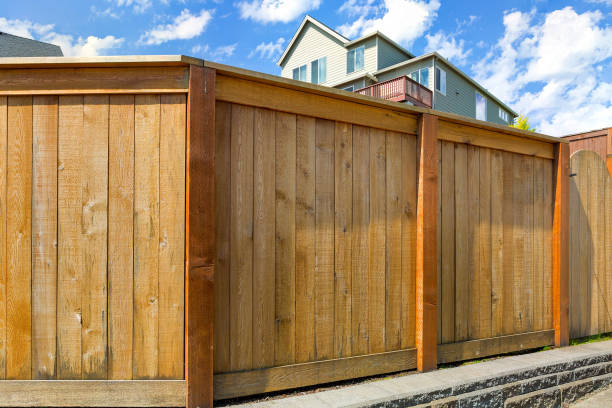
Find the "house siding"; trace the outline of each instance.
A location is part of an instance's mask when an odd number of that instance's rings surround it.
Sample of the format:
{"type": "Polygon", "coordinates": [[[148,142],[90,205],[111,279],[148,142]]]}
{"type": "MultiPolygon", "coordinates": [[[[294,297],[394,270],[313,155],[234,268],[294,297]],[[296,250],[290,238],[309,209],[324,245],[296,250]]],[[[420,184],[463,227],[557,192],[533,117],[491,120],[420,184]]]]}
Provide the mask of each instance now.
{"type": "Polygon", "coordinates": [[[429,68],[428,82],[427,87],[431,90],[433,90],[434,79],[433,76],[433,57],[421,60],[420,60],[412,64],[405,65],[399,68],[376,75],[380,83],[381,82],[395,78],[401,76],[409,76],[413,72],[420,69],[425,68],[429,68]]]}
{"type": "Polygon", "coordinates": [[[402,52],[382,38],[378,38],[378,60],[377,69],[379,70],[399,63],[409,59],[409,56],[402,52]]]}

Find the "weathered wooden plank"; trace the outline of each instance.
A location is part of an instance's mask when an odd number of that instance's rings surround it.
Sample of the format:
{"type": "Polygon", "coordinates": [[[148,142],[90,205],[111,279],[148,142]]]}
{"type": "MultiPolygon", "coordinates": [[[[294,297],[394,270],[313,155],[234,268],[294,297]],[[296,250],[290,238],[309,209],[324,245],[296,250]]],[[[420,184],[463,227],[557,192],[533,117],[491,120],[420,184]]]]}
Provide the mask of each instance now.
{"type": "Polygon", "coordinates": [[[81,142],[83,135],[83,96],[59,96],[58,134],[58,277],[57,356],[57,378],[71,380],[81,379],[81,293],[83,261],[81,254],[81,241],[80,236],[82,227],[81,175],[83,166],[81,156],[81,142]]]}
{"type": "Polygon", "coordinates": [[[7,147],[7,135],[8,131],[7,120],[7,97],[0,96],[0,157],[5,159],[0,161],[0,380],[4,380],[6,372],[6,332],[7,328],[6,313],[6,300],[7,240],[7,207],[6,203],[7,193],[7,147]]]}
{"type": "Polygon", "coordinates": [[[132,378],[133,369],[132,362],[133,324],[134,320],[133,311],[134,276],[133,272],[134,234],[134,103],[135,99],[133,95],[112,95],[109,101],[109,171],[108,235],[108,321],[108,379],[127,380],[132,378]]]}
{"type": "Polygon", "coordinates": [[[185,400],[185,381],[181,380],[115,381],[94,381],[90,380],[78,381],[49,381],[33,380],[29,381],[0,381],[0,407],[30,407],[34,406],[57,407],[131,407],[184,406],[185,400]]]}
{"type": "Polygon", "coordinates": [[[455,322],[455,191],[454,184],[455,178],[454,173],[455,169],[454,158],[454,143],[442,141],[441,144],[441,167],[440,174],[442,210],[441,211],[441,246],[440,250],[441,262],[441,295],[440,304],[442,316],[441,333],[441,342],[444,343],[454,342],[455,322]]]}
{"type": "Polygon", "coordinates": [[[269,392],[332,382],[412,369],[416,366],[416,349],[411,349],[395,351],[336,359],[282,366],[236,373],[220,374],[215,376],[215,399],[223,399],[269,392]]]}
{"type": "Polygon", "coordinates": [[[387,351],[401,349],[402,298],[402,175],[402,140],[405,136],[398,133],[386,132],[386,240],[386,282],[385,339],[387,351]]]}
{"type": "Polygon", "coordinates": [[[276,239],[275,262],[276,277],[275,314],[276,327],[275,340],[275,365],[289,364],[295,362],[295,251],[296,171],[296,116],[277,112],[276,117],[275,169],[276,187],[276,239]]]}
{"type": "Polygon", "coordinates": [[[589,335],[594,335],[602,332],[601,324],[603,316],[602,309],[604,299],[602,299],[603,293],[603,288],[602,273],[605,267],[604,250],[604,238],[602,228],[604,225],[604,216],[602,204],[603,194],[603,181],[602,174],[607,177],[601,164],[598,160],[589,160],[589,182],[591,186],[589,194],[589,222],[591,242],[591,252],[592,266],[590,280],[591,303],[589,335]]]}
{"type": "Polygon", "coordinates": [[[468,201],[468,146],[463,144],[454,144],[454,151],[455,160],[454,167],[455,231],[455,308],[454,337],[455,341],[463,341],[469,339],[470,297],[470,276],[469,261],[470,257],[468,247],[470,240],[471,242],[469,223],[470,219],[468,209],[469,202],[468,201]]]}
{"type": "Polygon", "coordinates": [[[149,379],[156,378],[158,374],[159,304],[159,260],[158,255],[159,233],[159,187],[160,99],[160,95],[137,95],[135,99],[135,164],[134,209],[134,326],[133,349],[133,379],[149,379]]]}
{"type": "Polygon", "coordinates": [[[32,170],[32,283],[32,379],[54,379],[56,375],[56,355],[57,345],[56,341],[57,295],[57,197],[58,97],[54,96],[33,97],[32,139],[33,137],[32,154],[33,165],[32,170]]]}
{"type": "Polygon", "coordinates": [[[505,242],[504,243],[503,210],[504,184],[503,169],[503,156],[501,151],[493,150],[491,153],[491,313],[492,317],[491,326],[491,335],[495,337],[503,335],[503,324],[505,316],[504,303],[504,261],[503,254],[505,242]]]}
{"type": "Polygon", "coordinates": [[[554,209],[552,246],[553,286],[553,315],[555,334],[555,346],[564,346],[569,344],[568,315],[569,311],[568,286],[568,226],[569,222],[568,201],[569,165],[569,146],[565,144],[559,144],[555,146],[554,179],[554,209]]]}
{"type": "Polygon", "coordinates": [[[479,161],[480,176],[479,193],[479,238],[480,248],[479,289],[478,295],[479,299],[479,323],[478,338],[485,338],[491,337],[491,270],[491,150],[486,148],[480,148],[479,161]]]}
{"type": "Polygon", "coordinates": [[[124,67],[120,68],[49,68],[27,69],[3,69],[3,73],[0,83],[0,95],[58,95],[91,94],[107,94],[120,93],[124,94],[145,93],[183,93],[187,91],[188,79],[188,70],[184,67],[124,67]]]}
{"type": "MultiPolygon", "coordinates": [[[[553,161],[545,161],[543,169],[543,204],[544,210],[543,221],[543,231],[544,235],[543,254],[542,278],[543,282],[543,329],[549,329],[553,328],[553,311],[552,290],[553,286],[552,257],[553,210],[554,205],[553,194],[553,161]]],[[[567,277],[569,286],[569,275],[567,277]]],[[[569,298],[568,300],[568,310],[569,308],[569,298]]],[[[567,209],[569,212],[569,205],[567,209]]]]}
{"type": "Polygon", "coordinates": [[[255,109],[254,138],[254,231],[253,276],[253,367],[268,367],[274,365],[275,299],[275,150],[275,113],[269,110],[255,109]]]}
{"type": "Polygon", "coordinates": [[[513,201],[514,191],[513,160],[513,154],[504,152],[502,156],[503,164],[503,201],[502,205],[503,223],[503,240],[504,244],[502,249],[503,265],[502,271],[503,277],[503,285],[502,307],[506,314],[506,318],[503,321],[503,334],[510,334],[514,333],[514,319],[508,316],[514,316],[514,302],[513,283],[515,278],[513,274],[514,244],[513,246],[514,234],[514,206],[513,201]]]}
{"type": "Polygon", "coordinates": [[[370,129],[370,214],[369,273],[368,277],[369,287],[368,293],[369,297],[369,305],[368,309],[369,319],[368,325],[369,331],[369,353],[377,353],[385,351],[385,278],[386,274],[385,267],[386,248],[385,233],[386,216],[385,211],[386,186],[385,179],[386,164],[385,133],[377,129],[370,129]]]}
{"type": "Polygon", "coordinates": [[[158,379],[184,379],[184,294],[185,238],[185,184],[186,96],[181,94],[161,95],[160,130],[160,149],[159,168],[160,172],[159,189],[160,197],[159,216],[160,242],[158,255],[159,259],[159,302],[158,379]]]}
{"type": "Polygon", "coordinates": [[[185,354],[186,404],[187,408],[204,407],[212,407],[213,403],[214,324],[215,314],[214,288],[215,234],[215,122],[215,70],[191,65],[189,77],[189,90],[187,105],[186,180],[186,206],[185,258],[186,262],[185,295],[185,354]]]}
{"type": "Polygon", "coordinates": [[[528,213],[532,204],[529,200],[529,181],[526,177],[532,177],[532,174],[523,167],[527,165],[527,159],[519,155],[513,155],[512,161],[513,181],[513,255],[513,284],[512,288],[514,301],[514,309],[513,313],[514,325],[514,333],[527,332],[528,319],[527,314],[532,312],[527,305],[528,294],[525,292],[529,289],[526,284],[529,279],[528,261],[527,257],[530,252],[526,250],[529,231],[528,226],[530,218],[528,213]]]}
{"type": "Polygon", "coordinates": [[[334,164],[334,144],[335,122],[317,119],[316,124],[315,180],[315,237],[316,243],[315,276],[314,284],[315,292],[315,347],[317,360],[333,358],[334,354],[334,256],[335,252],[334,229],[335,188],[334,177],[335,173],[334,164]]]}
{"type": "Polygon", "coordinates": [[[252,321],[253,271],[252,267],[253,245],[253,151],[254,109],[250,107],[235,104],[232,108],[231,127],[231,195],[230,264],[230,369],[234,371],[252,369],[252,334],[253,330],[252,321]]]}
{"type": "Polygon", "coordinates": [[[420,124],[420,130],[417,143],[418,161],[417,239],[416,244],[416,329],[417,367],[419,371],[427,371],[437,368],[437,328],[436,321],[438,300],[437,295],[437,261],[437,218],[438,197],[437,192],[438,176],[437,117],[427,114],[423,114],[420,124]]]}
{"type": "MultiPolygon", "coordinates": [[[[215,197],[214,206],[216,227],[215,232],[215,244],[216,248],[214,262],[215,267],[214,276],[214,372],[224,372],[230,370],[230,302],[230,245],[231,203],[231,117],[232,104],[217,101],[215,111],[215,197]]],[[[257,263],[257,250],[254,254],[254,268],[257,263]]],[[[253,205],[258,206],[256,198],[253,205]]],[[[255,176],[259,173],[255,167],[255,176]]],[[[259,281],[254,279],[254,285],[259,281]]]]}
{"type": "Polygon", "coordinates": [[[82,216],[82,244],[83,270],[82,301],[82,379],[98,380],[107,378],[107,330],[108,326],[107,293],[108,189],[108,145],[109,123],[109,97],[105,95],[88,95],[84,97],[83,118],[83,139],[79,142],[82,146],[83,171],[81,181],[81,198],[83,203],[82,216]]]}
{"type": "Polygon", "coordinates": [[[315,299],[316,295],[315,284],[316,239],[315,232],[315,196],[316,182],[315,178],[316,170],[316,118],[297,116],[296,166],[296,200],[295,219],[296,227],[295,262],[296,332],[295,343],[296,363],[306,362],[315,360],[315,299]]]}
{"type": "Polygon", "coordinates": [[[369,300],[370,233],[370,129],[359,126],[353,126],[353,205],[352,268],[352,348],[352,355],[358,355],[367,354],[369,349],[369,300]]]}
{"type": "Polygon", "coordinates": [[[352,355],[352,344],[351,339],[352,333],[351,318],[352,306],[351,298],[352,292],[352,243],[353,221],[353,149],[352,144],[353,138],[352,125],[341,122],[336,122],[335,127],[334,167],[335,175],[335,271],[335,307],[334,320],[335,338],[334,345],[336,359],[352,355]]]}
{"type": "Polygon", "coordinates": [[[533,258],[533,308],[532,312],[533,330],[544,330],[544,304],[546,300],[544,297],[544,243],[545,238],[544,225],[547,214],[551,210],[547,211],[544,202],[544,191],[546,187],[545,174],[545,166],[548,161],[537,158],[534,161],[533,186],[534,186],[533,205],[533,244],[531,257],[533,258]]]}
{"type": "Polygon", "coordinates": [[[7,335],[6,342],[6,379],[31,379],[31,342],[31,278],[32,222],[31,218],[32,188],[32,96],[8,97],[8,117],[7,121],[8,133],[7,188],[6,204],[7,208],[7,231],[6,310],[7,335]]]}
{"type": "Polygon", "coordinates": [[[415,347],[416,301],[416,228],[417,194],[417,162],[416,137],[404,135],[401,142],[401,225],[401,230],[402,286],[401,348],[415,347]]]}
{"type": "Polygon", "coordinates": [[[473,146],[468,146],[468,167],[467,174],[468,180],[467,184],[468,192],[468,240],[467,244],[468,250],[468,277],[469,307],[468,338],[473,339],[478,338],[480,330],[480,298],[479,294],[480,288],[480,229],[479,225],[480,221],[480,157],[481,148],[473,146]]]}
{"type": "MultiPolygon", "coordinates": [[[[605,272],[606,286],[604,295],[607,300],[606,307],[606,314],[605,331],[608,332],[612,331],[612,301],[610,301],[612,298],[612,205],[609,204],[612,203],[612,178],[604,178],[605,198],[605,229],[606,233],[605,242],[606,269],[605,272]]],[[[608,134],[608,152],[612,153],[612,133],[609,129],[608,134]]],[[[612,177],[612,164],[611,157],[608,161],[608,172],[612,177]]],[[[570,222],[569,226],[571,234],[571,219],[575,217],[572,213],[570,208],[570,222]]],[[[570,200],[572,192],[570,186],[570,200]]],[[[572,274],[571,268],[568,274],[572,274]]],[[[551,195],[552,197],[552,188],[551,195]]],[[[552,321],[552,312],[551,319],[552,321]]]]}

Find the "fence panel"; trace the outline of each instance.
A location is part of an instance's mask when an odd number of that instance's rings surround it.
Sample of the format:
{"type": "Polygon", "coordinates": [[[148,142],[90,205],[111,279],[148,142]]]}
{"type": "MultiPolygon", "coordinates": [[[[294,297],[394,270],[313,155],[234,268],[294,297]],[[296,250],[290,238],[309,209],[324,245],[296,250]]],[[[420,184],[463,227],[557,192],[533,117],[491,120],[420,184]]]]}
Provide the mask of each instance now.
{"type": "Polygon", "coordinates": [[[570,209],[570,336],[574,338],[612,331],[612,182],[605,163],[597,152],[585,150],[579,150],[571,156],[570,209]]]}

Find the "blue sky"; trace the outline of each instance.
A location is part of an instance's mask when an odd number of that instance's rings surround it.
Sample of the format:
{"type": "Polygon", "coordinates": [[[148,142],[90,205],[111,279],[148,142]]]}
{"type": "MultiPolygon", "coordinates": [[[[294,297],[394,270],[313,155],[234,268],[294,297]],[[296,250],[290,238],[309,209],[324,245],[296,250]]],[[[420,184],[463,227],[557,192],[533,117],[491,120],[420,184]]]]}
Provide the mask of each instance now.
{"type": "Polygon", "coordinates": [[[273,74],[281,73],[276,61],[306,12],[352,39],[377,28],[417,55],[433,50],[438,51],[516,110],[529,116],[538,131],[558,135],[612,125],[612,0],[586,0],[571,2],[538,0],[532,1],[366,0],[114,0],[78,1],[58,0],[50,2],[22,0],[4,1],[0,8],[0,30],[58,44],[70,55],[184,54],[273,74]]]}

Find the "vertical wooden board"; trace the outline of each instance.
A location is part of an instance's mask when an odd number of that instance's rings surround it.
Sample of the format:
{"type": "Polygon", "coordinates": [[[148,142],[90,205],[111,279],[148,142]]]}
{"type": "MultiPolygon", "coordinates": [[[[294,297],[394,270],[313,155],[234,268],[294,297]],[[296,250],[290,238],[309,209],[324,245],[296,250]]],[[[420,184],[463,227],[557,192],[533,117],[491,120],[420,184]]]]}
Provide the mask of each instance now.
{"type": "Polygon", "coordinates": [[[479,160],[480,174],[479,215],[480,241],[479,295],[479,338],[487,338],[491,337],[491,232],[491,150],[486,148],[480,148],[479,160]]]}
{"type": "Polygon", "coordinates": [[[111,95],[109,102],[109,155],[108,252],[108,348],[108,379],[127,380],[132,378],[133,369],[132,360],[134,292],[134,166],[134,103],[135,99],[133,95],[111,95]]]}
{"type": "Polygon", "coordinates": [[[231,204],[231,119],[232,104],[224,102],[217,102],[215,109],[215,222],[215,246],[216,250],[214,262],[214,367],[215,372],[228,372],[230,368],[230,302],[230,246],[231,204]]]}
{"type": "MultiPolygon", "coordinates": [[[[605,331],[608,332],[612,331],[612,178],[608,177],[604,179],[605,196],[604,200],[605,216],[605,254],[606,258],[605,273],[606,280],[605,297],[607,301],[606,306],[606,314],[605,331]]],[[[612,131],[609,130],[608,143],[608,150],[609,154],[612,154],[612,131]]],[[[612,176],[612,156],[608,160],[608,171],[612,176]]]]}
{"type": "Polygon", "coordinates": [[[491,326],[491,336],[496,337],[503,335],[503,322],[505,317],[504,302],[504,292],[503,288],[504,276],[503,264],[504,260],[503,255],[504,246],[503,225],[503,197],[504,193],[503,160],[502,152],[498,150],[493,150],[491,154],[491,313],[492,317],[491,326]]]}
{"type": "Polygon", "coordinates": [[[6,311],[7,333],[6,379],[31,379],[31,280],[32,222],[31,217],[32,183],[32,97],[28,96],[8,97],[8,146],[7,191],[7,246],[6,311]]]}
{"type": "Polygon", "coordinates": [[[568,281],[569,277],[568,238],[569,214],[568,209],[569,205],[568,189],[570,160],[569,155],[569,148],[567,144],[557,143],[554,147],[554,202],[551,258],[552,262],[553,298],[553,321],[555,346],[560,347],[569,345],[569,294],[568,281]]]}
{"type": "Polygon", "coordinates": [[[588,163],[586,154],[577,156],[577,172],[578,199],[580,204],[580,208],[578,213],[580,216],[578,232],[578,256],[577,269],[579,272],[577,281],[578,319],[578,337],[586,336],[589,332],[590,320],[590,313],[591,301],[589,297],[589,291],[591,279],[591,266],[590,262],[591,258],[591,237],[589,225],[589,213],[590,183],[588,163]]]}
{"type": "Polygon", "coordinates": [[[570,213],[569,230],[569,277],[570,311],[569,322],[570,338],[577,338],[580,330],[579,313],[580,300],[578,296],[579,292],[578,288],[580,279],[579,276],[580,273],[579,268],[580,244],[579,240],[580,232],[581,206],[578,188],[578,182],[580,175],[578,172],[578,163],[580,155],[575,155],[571,157],[570,165],[571,163],[570,172],[575,175],[569,179],[569,209],[570,213]]]}
{"type": "Polygon", "coordinates": [[[335,250],[334,243],[334,213],[335,201],[334,172],[334,142],[335,122],[317,118],[316,123],[315,182],[315,237],[316,241],[315,286],[315,347],[317,360],[332,359],[334,354],[334,261],[335,250]]]}
{"type": "Polygon", "coordinates": [[[184,379],[184,310],[185,220],[185,176],[186,122],[186,96],[182,94],[161,95],[160,130],[160,188],[159,225],[160,229],[159,264],[159,303],[158,378],[175,379],[184,379]]]}
{"type": "Polygon", "coordinates": [[[275,320],[276,324],[275,345],[275,364],[281,365],[295,362],[295,248],[295,208],[296,186],[296,115],[277,112],[276,117],[276,133],[275,172],[276,194],[276,245],[275,254],[276,288],[275,320]]]}
{"type": "Polygon", "coordinates": [[[253,368],[268,367],[274,365],[275,273],[275,128],[275,111],[260,109],[255,109],[254,136],[254,234],[253,263],[253,368]]]}
{"type": "Polygon", "coordinates": [[[513,267],[514,329],[516,333],[529,331],[532,309],[530,304],[531,278],[531,253],[530,246],[531,222],[532,218],[530,213],[533,209],[533,203],[530,191],[533,180],[532,168],[529,158],[514,154],[513,159],[513,195],[514,213],[513,222],[514,226],[513,245],[513,267]]]}
{"type": "Polygon", "coordinates": [[[385,327],[386,351],[401,349],[402,286],[402,141],[404,135],[387,131],[386,138],[386,183],[387,187],[386,194],[386,309],[385,314],[386,318],[385,327]]]}
{"type": "Polygon", "coordinates": [[[76,380],[81,378],[81,290],[83,275],[83,262],[81,249],[82,211],[81,188],[81,176],[83,167],[81,151],[81,143],[83,136],[83,96],[59,96],[58,132],[58,272],[57,339],[57,379],[76,380]]]}
{"type": "Polygon", "coordinates": [[[254,108],[235,104],[232,108],[231,139],[231,218],[230,241],[231,252],[230,259],[230,368],[233,372],[252,368],[252,338],[253,328],[252,324],[253,274],[252,266],[253,246],[253,138],[254,126],[254,108]]]}
{"type": "MultiPolygon", "coordinates": [[[[553,161],[544,161],[542,172],[543,194],[542,204],[543,210],[543,228],[542,237],[543,241],[542,256],[543,260],[542,271],[543,293],[543,310],[542,325],[543,329],[553,328],[553,301],[552,297],[553,289],[552,241],[553,225],[553,208],[554,204],[553,183],[553,161]]],[[[565,211],[569,211],[568,207],[565,211]]]]}
{"type": "Polygon", "coordinates": [[[471,340],[478,338],[480,331],[480,298],[479,294],[480,288],[480,230],[479,226],[480,220],[480,155],[481,149],[475,146],[468,146],[468,165],[467,176],[468,180],[467,184],[468,192],[468,210],[467,214],[468,222],[468,280],[469,311],[468,336],[471,340]]]}
{"type": "Polygon", "coordinates": [[[315,185],[316,118],[297,116],[296,163],[297,167],[296,180],[296,200],[295,217],[296,229],[295,258],[296,336],[295,353],[297,363],[315,360],[315,298],[316,294],[315,285],[315,207],[315,185]]]}
{"type": "Polygon", "coordinates": [[[502,253],[503,257],[503,300],[502,305],[505,317],[503,323],[503,334],[510,334],[514,333],[514,302],[513,283],[515,278],[513,265],[514,255],[514,247],[513,243],[514,237],[514,214],[515,208],[513,200],[514,194],[513,153],[503,152],[503,203],[502,207],[503,219],[503,240],[504,244],[502,253]]]}
{"type": "Polygon", "coordinates": [[[56,352],[57,260],[57,162],[58,96],[34,96],[33,100],[32,139],[33,137],[32,154],[33,167],[32,172],[32,308],[32,379],[54,379],[56,375],[56,352]]]}
{"type": "Polygon", "coordinates": [[[522,156],[523,161],[522,168],[524,172],[523,176],[527,189],[525,199],[526,199],[525,224],[525,232],[524,263],[525,267],[524,271],[525,280],[523,284],[526,290],[522,291],[525,298],[525,325],[526,331],[533,331],[533,315],[534,295],[533,291],[534,273],[534,260],[533,256],[534,236],[534,178],[533,174],[535,157],[522,156]]]}
{"type": "Polygon", "coordinates": [[[545,236],[544,229],[545,217],[544,194],[546,186],[544,178],[546,160],[537,158],[534,161],[533,183],[534,187],[533,214],[534,212],[533,225],[534,242],[531,256],[534,262],[533,287],[533,330],[542,330],[544,327],[544,305],[545,301],[544,294],[544,242],[545,236]]]}
{"type": "Polygon", "coordinates": [[[463,341],[469,339],[470,297],[470,290],[469,257],[468,244],[470,242],[468,208],[469,210],[468,195],[468,146],[464,144],[455,144],[454,192],[455,198],[455,297],[455,341],[463,341]]]}
{"type": "Polygon", "coordinates": [[[603,302],[602,295],[602,281],[601,277],[604,263],[603,238],[602,227],[604,227],[604,222],[602,201],[603,181],[604,170],[595,156],[591,156],[589,162],[589,183],[591,184],[589,202],[589,224],[591,231],[591,247],[592,251],[591,276],[591,301],[590,330],[589,335],[594,335],[600,333],[600,322],[603,316],[600,310],[603,302]]]}
{"type": "Polygon", "coordinates": [[[135,99],[135,164],[134,209],[134,322],[133,355],[133,379],[151,379],[158,377],[159,305],[159,265],[158,250],[160,233],[159,228],[159,172],[160,126],[160,95],[137,95],[135,99]]]}
{"type": "Polygon", "coordinates": [[[352,249],[352,355],[366,355],[369,351],[369,300],[370,236],[370,129],[358,126],[353,126],[353,226],[352,249]]]}
{"type": "Polygon", "coordinates": [[[401,316],[401,349],[413,347],[415,343],[416,303],[416,276],[415,272],[416,264],[416,236],[417,182],[417,166],[416,137],[412,136],[402,135],[401,142],[401,247],[402,311],[401,316]]]}
{"type": "Polygon", "coordinates": [[[7,121],[7,97],[0,96],[0,194],[0,380],[5,379],[6,357],[6,278],[7,261],[6,257],[7,253],[6,231],[7,209],[6,203],[7,185],[7,163],[8,159],[7,150],[7,134],[8,130],[7,121]]]}
{"type": "Polygon", "coordinates": [[[82,219],[82,229],[81,236],[83,252],[82,320],[82,379],[107,379],[107,284],[108,176],[109,97],[105,95],[84,96],[82,155],[84,167],[81,180],[82,219]]]}
{"type": "MultiPolygon", "coordinates": [[[[437,340],[438,344],[442,344],[442,302],[442,259],[442,181],[441,177],[443,165],[442,160],[442,141],[438,140],[437,143],[437,169],[438,173],[437,194],[438,199],[437,204],[437,241],[436,245],[437,251],[437,297],[438,301],[437,306],[437,340]]],[[[420,172],[420,162],[418,165],[420,172]]],[[[419,147],[417,144],[417,150],[419,147]]]]}
{"type": "Polygon", "coordinates": [[[442,142],[442,168],[440,173],[442,210],[441,217],[441,269],[441,295],[440,302],[442,313],[442,335],[441,339],[442,343],[450,343],[454,342],[455,338],[454,334],[455,330],[455,191],[454,184],[455,178],[454,174],[455,170],[454,156],[455,150],[454,143],[448,142],[442,142]]]}
{"type": "Polygon", "coordinates": [[[351,327],[352,261],[353,209],[352,205],[353,195],[353,171],[352,124],[336,122],[335,127],[334,169],[335,173],[335,235],[334,239],[335,245],[335,303],[334,324],[335,336],[334,345],[336,358],[346,357],[352,355],[351,339],[352,333],[351,327]]]}
{"type": "Polygon", "coordinates": [[[385,234],[386,216],[385,200],[386,194],[385,172],[386,166],[385,133],[380,130],[371,128],[370,133],[370,244],[369,291],[369,324],[369,353],[376,353],[385,351],[385,286],[386,266],[385,262],[386,246],[385,234]]]}

